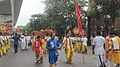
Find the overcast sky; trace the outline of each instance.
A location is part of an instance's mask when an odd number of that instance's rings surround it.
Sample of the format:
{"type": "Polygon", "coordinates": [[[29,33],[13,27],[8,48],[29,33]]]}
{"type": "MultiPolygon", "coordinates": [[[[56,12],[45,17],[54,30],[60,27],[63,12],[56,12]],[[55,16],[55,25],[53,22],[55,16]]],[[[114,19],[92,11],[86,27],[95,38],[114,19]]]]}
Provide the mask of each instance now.
{"type": "Polygon", "coordinates": [[[43,0],[23,0],[22,6],[21,9],[20,14],[18,18],[18,20],[16,26],[21,25],[25,26],[29,21],[29,20],[31,16],[31,15],[36,14],[43,13],[44,11],[45,5],[40,1],[45,1],[43,0]]]}

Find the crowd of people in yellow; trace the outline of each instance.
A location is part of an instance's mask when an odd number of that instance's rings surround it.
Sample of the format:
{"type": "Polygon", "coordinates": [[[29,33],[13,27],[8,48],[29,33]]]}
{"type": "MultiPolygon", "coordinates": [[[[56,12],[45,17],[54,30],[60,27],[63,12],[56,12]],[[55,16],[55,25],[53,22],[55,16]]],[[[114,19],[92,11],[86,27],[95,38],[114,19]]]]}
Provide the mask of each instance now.
{"type": "Polygon", "coordinates": [[[10,38],[8,34],[9,33],[4,33],[4,36],[1,32],[0,34],[0,57],[6,54],[10,48],[10,38]]]}
{"type": "Polygon", "coordinates": [[[118,34],[114,32],[112,33],[110,33],[105,39],[105,56],[109,63],[109,66],[111,67],[115,67],[113,66],[118,67],[120,66],[120,39],[119,34],[118,34]]]}
{"type": "MultiPolygon", "coordinates": [[[[35,50],[36,60],[37,64],[39,61],[44,62],[43,58],[45,57],[43,55],[47,53],[49,54],[49,59],[50,67],[55,67],[56,64],[58,59],[59,54],[58,50],[61,50],[63,46],[65,52],[66,62],[66,63],[71,64],[74,56],[75,54],[75,52],[87,54],[88,52],[87,41],[89,40],[85,37],[87,36],[85,34],[84,37],[77,35],[73,37],[71,37],[71,31],[67,31],[66,34],[66,36],[62,38],[62,42],[60,44],[58,41],[59,39],[54,32],[50,34],[46,34],[43,39],[38,36],[37,37],[34,33],[31,37],[30,35],[29,41],[30,40],[29,42],[31,42],[31,45],[33,49],[34,52],[35,50]],[[54,57],[56,58],[53,58],[54,57]]],[[[95,36],[92,41],[91,39],[92,44],[91,42],[93,49],[93,54],[95,54],[97,59],[97,67],[106,67],[106,62],[110,63],[109,64],[109,67],[119,67],[120,65],[120,38],[117,33],[113,32],[109,33],[110,34],[106,37],[101,36],[101,33],[99,32],[97,32],[96,36],[95,36]]],[[[6,33],[4,33],[4,36],[1,32],[0,34],[0,57],[1,57],[7,53],[10,48],[10,47],[12,36],[10,36],[6,33]]],[[[22,39],[19,41],[22,42],[22,39]]],[[[27,44],[26,42],[25,45],[27,44]]]]}

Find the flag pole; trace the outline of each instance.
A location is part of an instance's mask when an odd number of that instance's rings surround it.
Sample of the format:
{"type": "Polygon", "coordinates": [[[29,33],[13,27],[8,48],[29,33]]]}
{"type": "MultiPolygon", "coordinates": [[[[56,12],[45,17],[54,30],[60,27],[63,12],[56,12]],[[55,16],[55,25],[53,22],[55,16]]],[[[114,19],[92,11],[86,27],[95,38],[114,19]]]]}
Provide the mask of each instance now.
{"type": "Polygon", "coordinates": [[[83,64],[85,64],[84,54],[82,52],[83,64]]]}
{"type": "MultiPolygon", "coordinates": [[[[80,31],[82,33],[82,37],[83,35],[84,37],[82,29],[82,25],[80,17],[80,10],[78,5],[77,0],[74,0],[75,8],[76,16],[78,23],[78,27],[80,31]]],[[[84,54],[82,52],[82,56],[83,64],[85,64],[84,54]]],[[[80,34],[80,33],[79,32],[79,34],[80,34]]]]}

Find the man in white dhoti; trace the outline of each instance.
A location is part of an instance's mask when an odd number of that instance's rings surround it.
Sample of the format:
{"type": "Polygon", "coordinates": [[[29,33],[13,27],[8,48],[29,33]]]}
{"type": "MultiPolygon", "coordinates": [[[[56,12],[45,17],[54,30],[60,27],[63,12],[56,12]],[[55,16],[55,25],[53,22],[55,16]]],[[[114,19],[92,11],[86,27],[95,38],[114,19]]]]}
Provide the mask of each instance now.
{"type": "Polygon", "coordinates": [[[28,34],[26,37],[27,42],[26,43],[26,49],[29,49],[30,45],[29,47],[29,43],[31,42],[31,38],[28,34]]]}
{"type": "Polygon", "coordinates": [[[23,34],[21,37],[21,49],[24,50],[25,50],[25,38],[23,34]]]}
{"type": "Polygon", "coordinates": [[[97,32],[97,36],[93,39],[94,50],[97,60],[97,67],[105,67],[104,60],[104,47],[105,41],[104,37],[101,36],[100,32],[97,32]]]}

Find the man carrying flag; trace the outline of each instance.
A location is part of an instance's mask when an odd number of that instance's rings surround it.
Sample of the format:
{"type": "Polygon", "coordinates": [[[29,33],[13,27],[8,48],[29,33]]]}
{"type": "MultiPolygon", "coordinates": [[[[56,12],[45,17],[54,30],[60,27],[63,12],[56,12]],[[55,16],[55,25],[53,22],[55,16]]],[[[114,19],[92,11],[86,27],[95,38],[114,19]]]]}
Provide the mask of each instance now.
{"type": "MultiPolygon", "coordinates": [[[[75,8],[76,15],[78,23],[79,33],[80,35],[81,33],[83,38],[84,36],[84,32],[82,30],[82,25],[80,17],[80,11],[77,1],[78,0],[74,0],[75,8]]],[[[82,55],[83,59],[83,64],[85,64],[84,57],[83,53],[82,55]]]]}

